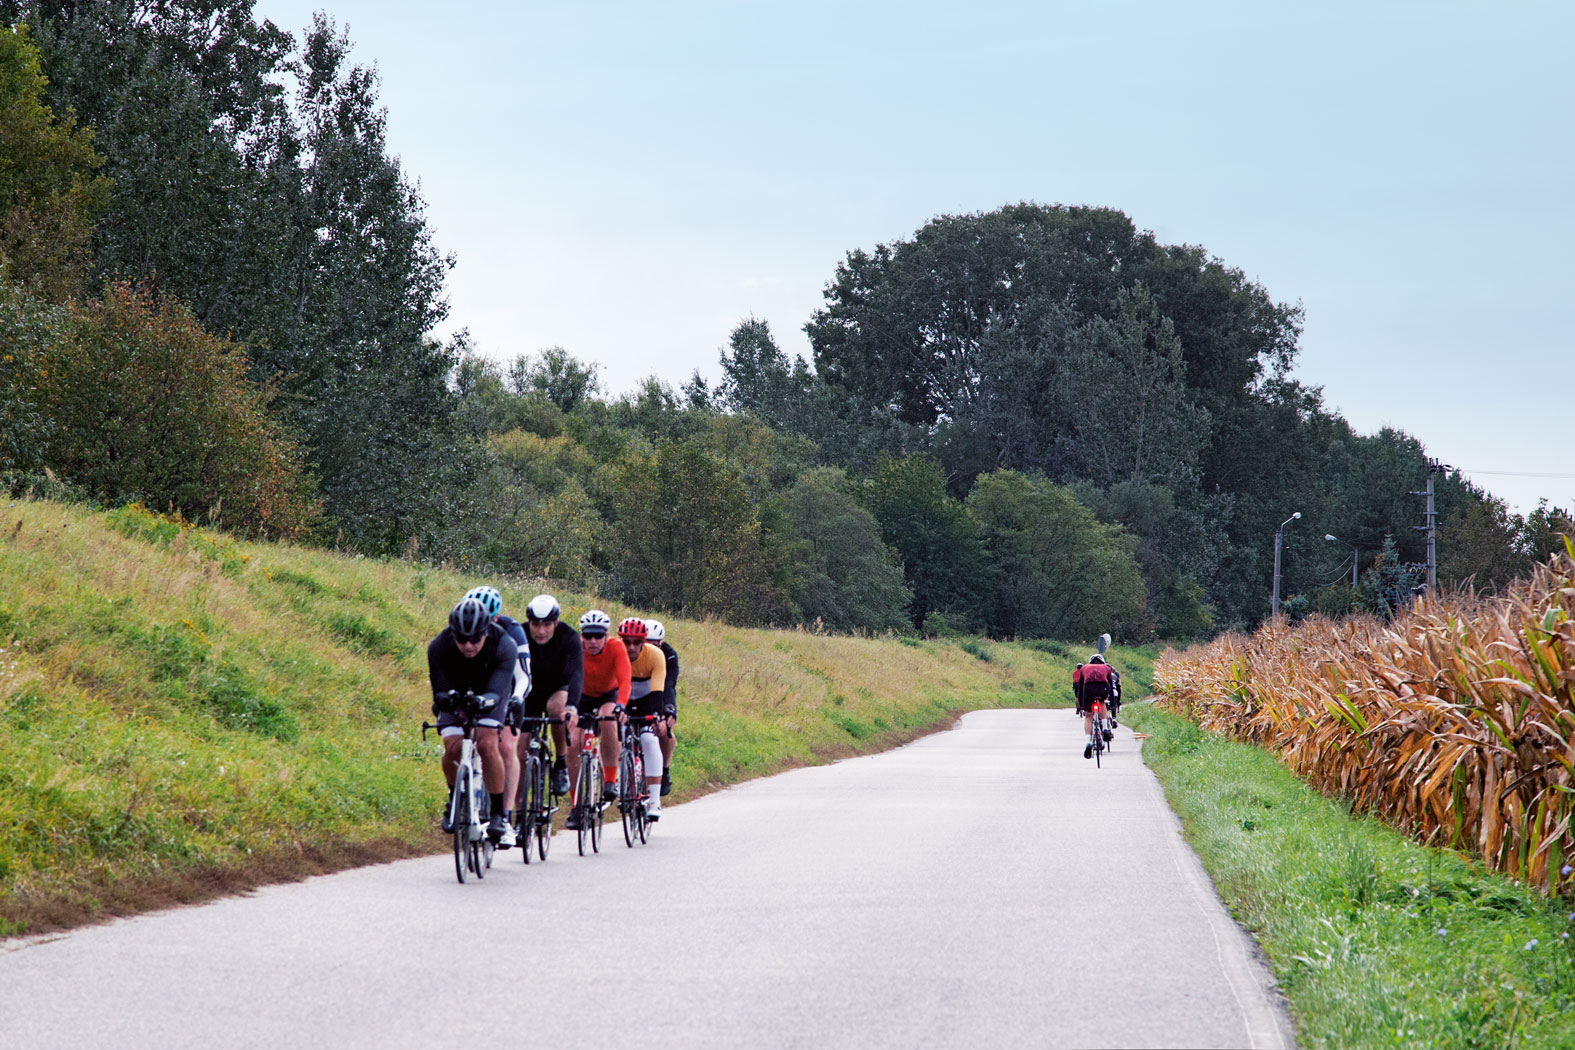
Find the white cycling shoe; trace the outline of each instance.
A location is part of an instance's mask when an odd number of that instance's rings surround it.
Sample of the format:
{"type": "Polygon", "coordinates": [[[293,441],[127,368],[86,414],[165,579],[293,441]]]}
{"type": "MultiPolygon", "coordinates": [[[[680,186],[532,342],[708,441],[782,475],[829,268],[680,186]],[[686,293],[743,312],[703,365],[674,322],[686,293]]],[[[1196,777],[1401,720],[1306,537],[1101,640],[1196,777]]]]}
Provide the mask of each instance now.
{"type": "Polygon", "coordinates": [[[652,822],[659,821],[661,814],[661,808],[659,796],[654,795],[647,801],[645,810],[647,822],[652,822]]]}
{"type": "Polygon", "coordinates": [[[496,845],[497,850],[508,849],[514,847],[517,842],[517,838],[516,831],[512,824],[506,824],[502,833],[496,845]]]}

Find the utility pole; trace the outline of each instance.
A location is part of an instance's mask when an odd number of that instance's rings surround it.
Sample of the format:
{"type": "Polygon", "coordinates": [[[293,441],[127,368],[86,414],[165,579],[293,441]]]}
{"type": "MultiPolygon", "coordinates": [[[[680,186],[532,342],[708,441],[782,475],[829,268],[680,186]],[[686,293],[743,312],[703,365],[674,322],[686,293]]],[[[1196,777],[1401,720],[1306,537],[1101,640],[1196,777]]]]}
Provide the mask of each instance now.
{"type": "Polygon", "coordinates": [[[1426,497],[1425,516],[1425,525],[1412,527],[1427,533],[1426,552],[1427,593],[1432,594],[1436,593],[1437,559],[1436,544],[1437,524],[1436,517],[1434,476],[1452,468],[1431,457],[1427,462],[1426,488],[1422,491],[1413,491],[1409,494],[1426,497]]]}

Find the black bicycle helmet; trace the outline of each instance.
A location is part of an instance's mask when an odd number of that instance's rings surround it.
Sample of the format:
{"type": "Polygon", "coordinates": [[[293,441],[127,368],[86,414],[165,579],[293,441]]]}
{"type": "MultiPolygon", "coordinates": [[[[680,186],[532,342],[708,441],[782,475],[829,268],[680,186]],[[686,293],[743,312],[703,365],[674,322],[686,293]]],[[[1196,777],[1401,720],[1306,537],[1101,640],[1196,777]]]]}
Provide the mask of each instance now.
{"type": "Polygon", "coordinates": [[[491,617],[480,600],[468,597],[459,602],[450,613],[449,626],[457,641],[471,642],[485,633],[491,621],[491,617]]]}

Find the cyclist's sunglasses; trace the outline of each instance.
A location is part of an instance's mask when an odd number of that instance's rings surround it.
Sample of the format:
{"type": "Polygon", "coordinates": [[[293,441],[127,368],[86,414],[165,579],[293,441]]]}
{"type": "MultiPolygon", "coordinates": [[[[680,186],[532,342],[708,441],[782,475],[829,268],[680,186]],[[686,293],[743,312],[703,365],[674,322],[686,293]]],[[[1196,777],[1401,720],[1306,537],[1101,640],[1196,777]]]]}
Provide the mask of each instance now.
{"type": "Polygon", "coordinates": [[[558,617],[554,616],[545,618],[539,618],[527,615],[527,622],[533,625],[550,624],[558,622],[558,617]]]}
{"type": "Polygon", "coordinates": [[[605,638],[608,632],[604,630],[599,630],[589,629],[581,632],[583,637],[590,638],[605,638]]]}

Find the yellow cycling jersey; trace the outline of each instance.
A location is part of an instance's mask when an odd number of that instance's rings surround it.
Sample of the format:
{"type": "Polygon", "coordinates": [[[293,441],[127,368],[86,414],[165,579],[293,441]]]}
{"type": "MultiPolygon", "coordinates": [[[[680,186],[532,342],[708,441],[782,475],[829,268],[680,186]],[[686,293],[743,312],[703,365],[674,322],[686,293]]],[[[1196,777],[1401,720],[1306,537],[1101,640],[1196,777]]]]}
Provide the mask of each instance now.
{"type": "Polygon", "coordinates": [[[666,676],[666,658],[661,649],[654,645],[647,643],[643,647],[638,657],[632,661],[630,669],[631,681],[630,700],[639,699],[654,693],[661,693],[665,690],[666,676]]]}

